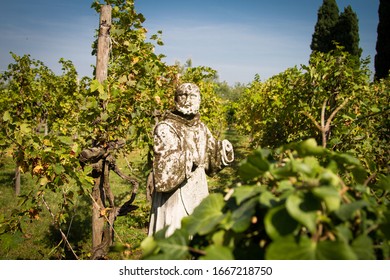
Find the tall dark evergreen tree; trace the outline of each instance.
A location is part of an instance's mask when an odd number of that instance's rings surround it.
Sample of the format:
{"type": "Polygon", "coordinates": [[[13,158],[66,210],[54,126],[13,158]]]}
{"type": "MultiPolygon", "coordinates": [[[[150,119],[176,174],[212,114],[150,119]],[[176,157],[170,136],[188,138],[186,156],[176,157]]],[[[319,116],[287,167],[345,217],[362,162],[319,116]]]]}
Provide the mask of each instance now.
{"type": "Polygon", "coordinates": [[[335,39],[333,30],[337,23],[339,18],[339,10],[337,4],[335,0],[323,0],[323,5],[319,8],[317,22],[315,26],[315,30],[313,34],[312,39],[311,47],[312,51],[328,52],[333,49],[334,49],[334,45],[332,41],[335,39]]]}
{"type": "Polygon", "coordinates": [[[334,29],[334,40],[338,42],[342,46],[346,49],[345,50],[355,57],[360,58],[362,50],[359,46],[360,37],[359,36],[359,31],[358,18],[355,12],[353,11],[351,5],[345,8],[343,13],[341,13],[338,21],[334,29]]]}
{"type": "Polygon", "coordinates": [[[377,53],[375,57],[375,78],[376,80],[387,77],[389,75],[390,65],[390,0],[380,0],[378,13],[379,15],[379,21],[377,31],[378,36],[377,37],[376,49],[377,53]]]}

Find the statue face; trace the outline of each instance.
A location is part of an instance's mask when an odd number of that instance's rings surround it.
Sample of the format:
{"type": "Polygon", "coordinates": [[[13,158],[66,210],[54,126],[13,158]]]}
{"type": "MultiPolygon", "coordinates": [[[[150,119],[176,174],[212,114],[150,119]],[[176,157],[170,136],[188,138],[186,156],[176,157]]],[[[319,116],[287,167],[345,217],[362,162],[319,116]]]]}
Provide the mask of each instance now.
{"type": "Polygon", "coordinates": [[[185,83],[180,86],[177,91],[175,96],[176,108],[178,111],[186,115],[190,115],[197,114],[199,111],[201,99],[200,95],[200,91],[198,87],[194,84],[189,83],[185,83]]]}

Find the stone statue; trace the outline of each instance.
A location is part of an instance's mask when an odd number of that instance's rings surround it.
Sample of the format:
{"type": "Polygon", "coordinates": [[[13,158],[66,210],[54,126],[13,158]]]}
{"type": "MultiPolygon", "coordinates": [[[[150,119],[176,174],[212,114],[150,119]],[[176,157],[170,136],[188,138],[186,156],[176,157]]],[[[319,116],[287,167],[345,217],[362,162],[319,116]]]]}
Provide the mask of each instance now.
{"type": "Polygon", "coordinates": [[[235,159],[232,144],[227,140],[222,141],[215,139],[205,124],[200,121],[199,110],[201,99],[199,86],[191,83],[184,83],[177,88],[175,95],[176,110],[172,112],[167,112],[162,119],[156,126],[154,132],[154,139],[153,188],[149,235],[151,235],[167,226],[166,236],[170,235],[181,226],[181,218],[191,214],[196,206],[208,195],[208,188],[206,174],[210,176],[221,170],[235,159]]]}

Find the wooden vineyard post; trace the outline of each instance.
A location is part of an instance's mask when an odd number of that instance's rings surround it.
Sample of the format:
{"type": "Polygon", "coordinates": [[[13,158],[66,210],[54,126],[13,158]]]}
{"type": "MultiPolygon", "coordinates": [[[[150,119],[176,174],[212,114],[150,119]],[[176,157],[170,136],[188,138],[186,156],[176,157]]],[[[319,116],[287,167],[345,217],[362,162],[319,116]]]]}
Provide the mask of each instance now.
{"type": "MultiPolygon", "coordinates": [[[[110,37],[109,33],[111,25],[111,5],[103,5],[101,8],[99,24],[99,29],[96,64],[96,80],[102,83],[107,79],[109,55],[110,49],[110,37]]],[[[105,226],[106,221],[105,217],[100,213],[105,207],[105,197],[103,185],[107,175],[106,171],[107,167],[103,165],[100,172],[96,172],[95,183],[92,194],[93,199],[92,216],[92,236],[93,252],[100,246],[103,240],[104,224],[105,226]]]]}
{"type": "Polygon", "coordinates": [[[112,9],[110,5],[103,5],[101,9],[99,28],[98,43],[97,49],[96,70],[96,79],[101,83],[107,79],[108,66],[110,46],[110,34],[109,34],[111,26],[111,11],[112,9]]]}
{"type": "MultiPolygon", "coordinates": [[[[78,157],[82,166],[89,164],[93,167],[91,176],[94,178],[94,184],[91,195],[92,201],[92,259],[105,259],[113,242],[114,234],[114,222],[117,217],[126,215],[130,212],[138,208],[138,207],[132,204],[135,198],[139,185],[137,180],[122,173],[116,163],[116,159],[111,153],[124,147],[126,142],[122,140],[108,141],[108,139],[101,139],[89,147],[85,148],[78,157]],[[133,185],[131,198],[120,207],[115,206],[113,193],[110,186],[110,171],[116,173],[119,177],[133,185]]],[[[111,6],[107,5],[102,5],[100,15],[100,24],[97,49],[96,70],[96,80],[102,84],[107,80],[109,55],[110,51],[110,35],[109,33],[111,25],[111,6]]],[[[103,111],[106,108],[101,103],[103,111]]]]}

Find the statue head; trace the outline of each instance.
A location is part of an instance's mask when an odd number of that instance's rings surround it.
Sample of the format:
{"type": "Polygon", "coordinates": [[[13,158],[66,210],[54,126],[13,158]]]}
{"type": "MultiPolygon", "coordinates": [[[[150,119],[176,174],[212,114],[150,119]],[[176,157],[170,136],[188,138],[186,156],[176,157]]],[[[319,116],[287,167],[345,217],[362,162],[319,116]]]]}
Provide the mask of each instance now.
{"type": "Polygon", "coordinates": [[[200,92],[200,90],[198,86],[192,83],[182,83],[177,89],[175,95],[175,99],[176,109],[183,114],[188,115],[194,115],[198,113],[199,111],[201,99],[200,92]]]}

